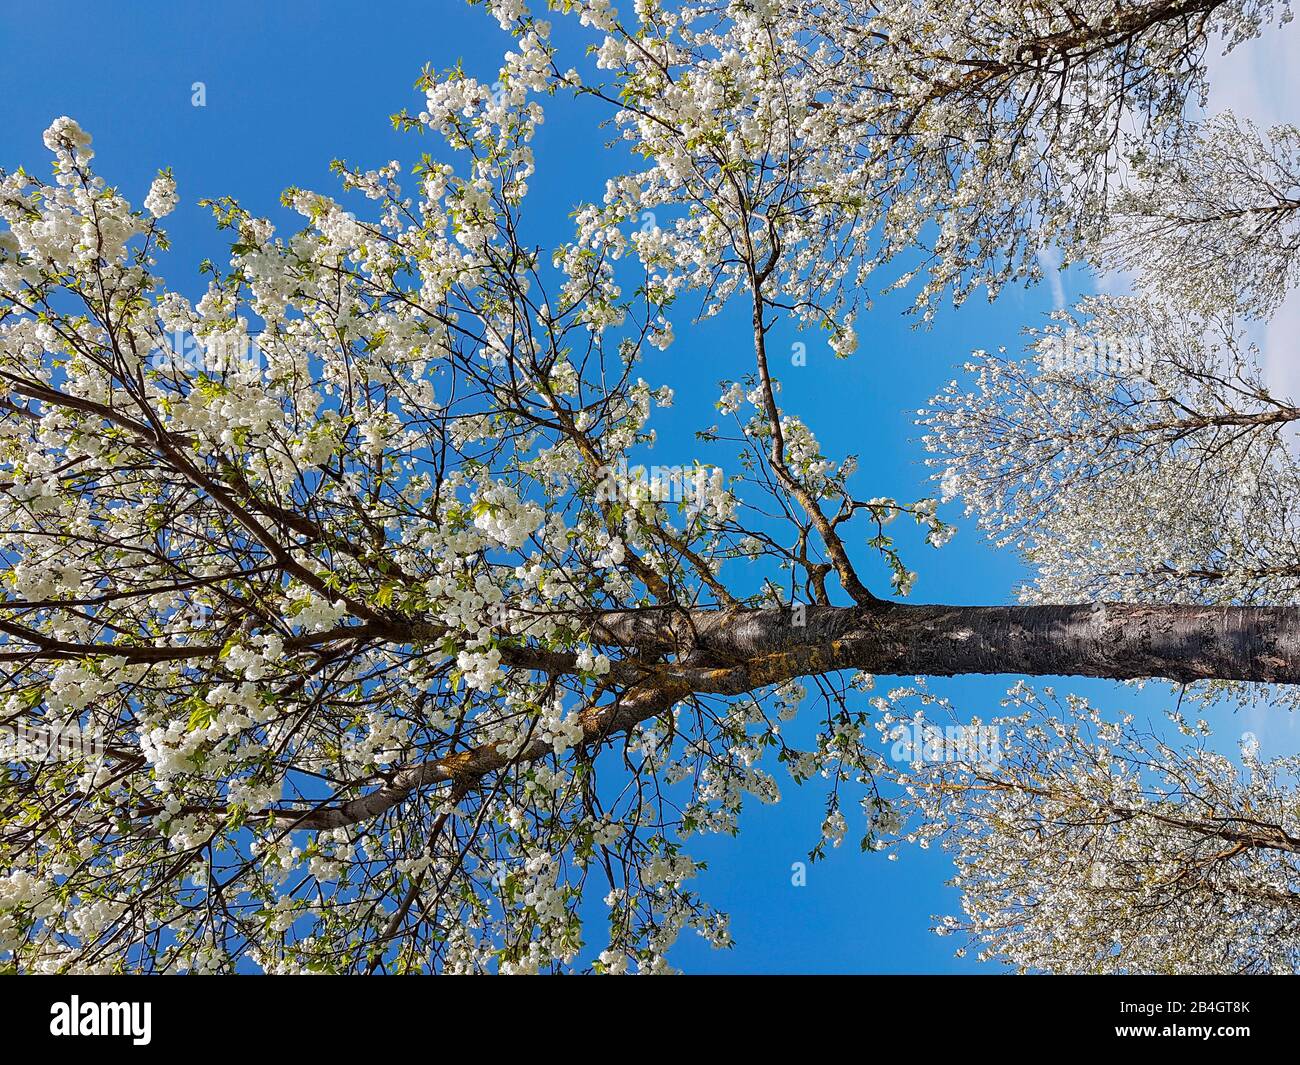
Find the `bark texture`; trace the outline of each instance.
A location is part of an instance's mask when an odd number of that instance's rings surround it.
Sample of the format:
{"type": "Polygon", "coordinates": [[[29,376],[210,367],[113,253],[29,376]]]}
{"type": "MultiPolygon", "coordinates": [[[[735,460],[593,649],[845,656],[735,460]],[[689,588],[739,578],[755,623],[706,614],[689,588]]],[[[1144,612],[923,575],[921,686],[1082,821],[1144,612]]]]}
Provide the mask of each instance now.
{"type": "Polygon", "coordinates": [[[736,665],[776,655],[789,655],[795,674],[851,668],[887,675],[1023,674],[1028,675],[1076,675],[1118,679],[1149,677],[1183,681],[1218,679],[1286,683],[1300,683],[1300,607],[1222,607],[1126,604],[1002,606],[881,605],[872,607],[807,607],[803,609],[738,611],[652,609],[603,615],[593,634],[604,643],[649,652],[685,654],[685,664],[736,665]]]}

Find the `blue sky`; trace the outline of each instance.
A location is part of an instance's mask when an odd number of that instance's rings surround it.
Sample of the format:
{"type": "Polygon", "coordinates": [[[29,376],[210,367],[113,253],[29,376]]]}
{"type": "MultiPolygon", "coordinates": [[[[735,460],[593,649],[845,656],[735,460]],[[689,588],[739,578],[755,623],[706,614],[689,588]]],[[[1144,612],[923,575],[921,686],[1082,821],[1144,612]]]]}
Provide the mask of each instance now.
{"type": "MultiPolygon", "coordinates": [[[[327,165],[336,156],[369,168],[395,158],[407,165],[434,144],[392,131],[388,115],[421,102],[412,85],[426,62],[440,70],[463,58],[467,72],[490,79],[509,40],[484,13],[457,0],[382,4],[132,3],[128,19],[120,6],[46,2],[38,17],[0,0],[1,167],[48,170],[41,134],[55,116],[69,114],[94,136],[97,169],[138,204],[158,167],[172,166],[184,202],[167,224],[173,246],[158,268],[171,285],[196,296],[199,260],[225,261],[226,241],[196,200],[230,194],[249,209],[297,227],[278,207],[279,193],[289,184],[336,193],[327,165]],[[203,82],[206,106],[191,105],[195,82],[203,82]]],[[[905,851],[898,862],[859,853],[853,837],[808,872],[806,887],[792,886],[791,870],[816,840],[823,794],[786,785],[784,803],[749,810],[741,838],[697,841],[690,851],[711,863],[699,886],[706,898],[731,912],[737,948],[722,954],[686,937],[674,953],[675,963],[693,972],[924,972],[993,970],[952,956],[953,942],[929,933],[930,915],[956,911],[949,859],[939,852],[905,851]]],[[[912,415],[954,372],[973,347],[1020,347],[1020,332],[1052,307],[1052,285],[1011,289],[992,306],[977,297],[924,332],[914,329],[897,299],[884,300],[860,320],[861,347],[851,360],[837,361],[817,337],[777,336],[808,341],[808,366],[786,371],[784,403],[811,423],[828,456],[860,455],[859,494],[915,499],[929,492],[912,415]]],[[[661,439],[653,461],[665,464],[724,459],[704,452],[690,434],[715,420],[716,381],[746,372],[750,351],[746,334],[727,319],[695,327],[676,322],[677,343],[646,374],[677,389],[678,405],[654,423],[661,439]]],[[[556,101],[538,138],[539,172],[529,197],[538,240],[564,236],[569,212],[582,199],[599,197],[606,169],[594,105],[556,101]]],[[[1023,573],[1013,557],[987,547],[967,521],[941,552],[911,542],[907,562],[921,574],[911,599],[954,603],[1007,602],[1023,573]]],[[[1233,90],[1211,101],[1270,119],[1293,74],[1250,88],[1259,61],[1249,51],[1222,66],[1233,90]]],[[[1214,721],[1227,745],[1250,727],[1268,755],[1296,736],[1293,724],[1254,710],[1229,720],[1227,710],[1214,721]]],[[[991,716],[1010,678],[972,678],[932,683],[965,713],[991,716]]],[[[1157,720],[1167,698],[1164,691],[1072,682],[1072,687],[1157,720]]],[[[1270,70],[1286,70],[1297,35],[1289,31],[1281,44],[1266,45],[1270,70]]],[[[1078,295],[1086,279],[1075,273],[1061,280],[1066,300],[1078,295]]]]}

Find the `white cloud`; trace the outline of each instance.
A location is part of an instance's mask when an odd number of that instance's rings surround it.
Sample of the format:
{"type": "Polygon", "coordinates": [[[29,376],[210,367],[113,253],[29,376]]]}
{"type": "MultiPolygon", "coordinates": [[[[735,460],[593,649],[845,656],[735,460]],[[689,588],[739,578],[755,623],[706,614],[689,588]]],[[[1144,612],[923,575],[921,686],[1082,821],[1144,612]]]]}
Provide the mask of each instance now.
{"type": "Polygon", "coordinates": [[[1066,303],[1066,299],[1061,269],[1062,254],[1059,249],[1052,247],[1042,247],[1037,253],[1038,263],[1051,288],[1054,306],[1056,310],[1064,310],[1066,303]]]}

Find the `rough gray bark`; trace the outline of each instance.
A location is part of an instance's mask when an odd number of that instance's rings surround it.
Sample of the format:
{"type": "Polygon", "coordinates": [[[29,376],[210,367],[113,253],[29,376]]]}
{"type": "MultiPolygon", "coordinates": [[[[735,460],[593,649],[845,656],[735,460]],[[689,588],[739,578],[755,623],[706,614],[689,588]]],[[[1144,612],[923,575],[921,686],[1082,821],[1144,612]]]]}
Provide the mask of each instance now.
{"type": "Polygon", "coordinates": [[[601,642],[642,651],[683,655],[685,664],[737,665],[776,655],[789,656],[796,674],[851,668],[887,675],[1023,674],[1028,675],[1077,675],[1117,679],[1150,677],[1182,681],[1217,679],[1286,683],[1300,683],[1300,607],[1218,607],[1175,605],[1105,604],[1027,606],[950,606],[892,604],[869,607],[805,607],[801,615],[793,609],[740,611],[654,609],[603,614],[592,633],[601,642]]]}

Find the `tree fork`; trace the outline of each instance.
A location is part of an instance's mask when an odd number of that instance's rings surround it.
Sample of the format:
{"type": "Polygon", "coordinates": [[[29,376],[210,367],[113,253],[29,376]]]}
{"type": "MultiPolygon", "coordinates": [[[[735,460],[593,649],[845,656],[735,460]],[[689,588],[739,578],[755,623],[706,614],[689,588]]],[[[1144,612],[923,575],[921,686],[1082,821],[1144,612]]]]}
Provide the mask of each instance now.
{"type": "MultiPolygon", "coordinates": [[[[642,680],[605,704],[589,706],[581,715],[585,744],[599,744],[695,694],[738,695],[799,677],[852,668],[882,675],[947,676],[973,674],[1075,675],[1120,680],[1147,678],[1186,682],[1209,679],[1300,684],[1300,607],[1220,607],[1180,605],[1102,604],[1003,606],[948,606],[887,603],[872,607],[816,607],[730,611],[661,607],[603,614],[592,635],[602,642],[650,652],[685,651],[682,661],[644,666],[642,680]]],[[[548,743],[534,740],[511,758],[492,743],[401,769],[383,786],[357,798],[304,811],[265,811],[288,831],[338,828],[377,817],[422,787],[454,781],[463,786],[510,765],[538,760],[552,751],[548,743]]]]}

